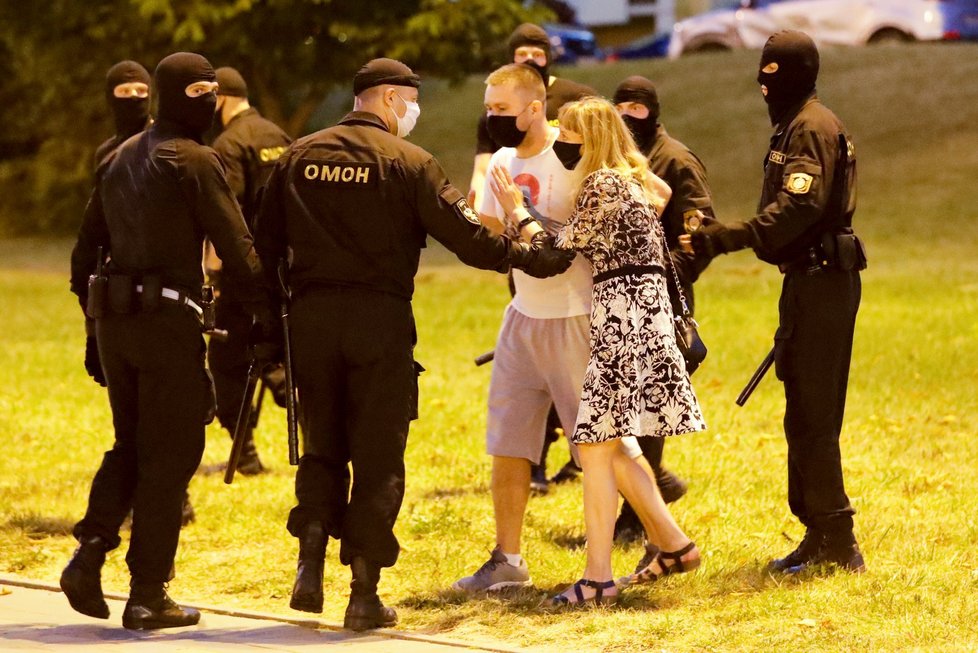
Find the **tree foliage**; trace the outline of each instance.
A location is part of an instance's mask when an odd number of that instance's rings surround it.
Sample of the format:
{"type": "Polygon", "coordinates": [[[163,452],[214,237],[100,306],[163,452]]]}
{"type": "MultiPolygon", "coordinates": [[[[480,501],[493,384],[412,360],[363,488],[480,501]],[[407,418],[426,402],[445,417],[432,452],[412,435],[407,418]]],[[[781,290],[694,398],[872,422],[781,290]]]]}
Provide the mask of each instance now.
{"type": "Polygon", "coordinates": [[[263,113],[295,136],[305,132],[310,117],[333,87],[350,84],[353,73],[370,58],[385,56],[400,59],[423,75],[453,79],[500,64],[506,38],[518,22],[549,19],[549,11],[518,0],[85,0],[48,0],[43,3],[4,3],[0,8],[0,116],[0,232],[40,232],[73,230],[91,187],[94,147],[112,133],[112,122],[104,100],[104,75],[111,65],[125,58],[141,62],[151,73],[162,56],[183,49],[202,53],[216,66],[229,65],[240,70],[248,83],[251,99],[262,108],[263,113]]]}

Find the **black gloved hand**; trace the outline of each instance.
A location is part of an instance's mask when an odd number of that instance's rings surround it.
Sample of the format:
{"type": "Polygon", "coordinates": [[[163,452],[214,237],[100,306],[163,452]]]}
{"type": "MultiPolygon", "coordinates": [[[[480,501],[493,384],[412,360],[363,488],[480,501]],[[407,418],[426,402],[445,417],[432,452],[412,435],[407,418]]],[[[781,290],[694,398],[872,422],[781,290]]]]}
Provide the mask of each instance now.
{"type": "Polygon", "coordinates": [[[262,370],[284,363],[284,337],[279,320],[274,318],[272,312],[258,312],[255,317],[249,335],[249,348],[252,359],[262,370]]]}
{"type": "Polygon", "coordinates": [[[698,255],[704,254],[711,258],[730,252],[736,251],[751,246],[752,234],[745,222],[738,222],[726,224],[716,221],[709,223],[705,224],[691,234],[691,241],[694,252],[698,255]]]}
{"type": "Polygon", "coordinates": [[[509,262],[513,267],[521,269],[529,275],[538,278],[546,278],[554,276],[567,270],[573,261],[576,253],[572,250],[557,249],[553,247],[553,239],[541,232],[534,237],[531,245],[521,244],[519,250],[515,250],[511,253],[509,262]]]}
{"type": "Polygon", "coordinates": [[[93,334],[86,337],[86,342],[84,364],[86,371],[91,378],[102,387],[106,387],[107,384],[103,369],[100,361],[97,340],[93,334]]]}

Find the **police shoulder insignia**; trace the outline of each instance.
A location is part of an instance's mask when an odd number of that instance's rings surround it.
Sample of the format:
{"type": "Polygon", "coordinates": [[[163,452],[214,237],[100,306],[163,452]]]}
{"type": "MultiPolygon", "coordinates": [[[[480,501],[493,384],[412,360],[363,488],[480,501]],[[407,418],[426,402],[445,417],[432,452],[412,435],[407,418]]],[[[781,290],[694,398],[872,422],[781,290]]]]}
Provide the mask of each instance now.
{"type": "Polygon", "coordinates": [[[799,195],[808,193],[811,187],[813,177],[806,173],[797,172],[789,175],[785,184],[785,189],[790,193],[799,195]]]}
{"type": "Polygon", "coordinates": [[[482,224],[477,213],[470,207],[468,205],[464,198],[459,200],[455,203],[455,207],[459,214],[472,224],[481,226],[482,224]]]}
{"type": "Polygon", "coordinates": [[[786,161],[786,155],[780,151],[771,150],[769,156],[770,161],[776,164],[784,164],[786,161]]]}

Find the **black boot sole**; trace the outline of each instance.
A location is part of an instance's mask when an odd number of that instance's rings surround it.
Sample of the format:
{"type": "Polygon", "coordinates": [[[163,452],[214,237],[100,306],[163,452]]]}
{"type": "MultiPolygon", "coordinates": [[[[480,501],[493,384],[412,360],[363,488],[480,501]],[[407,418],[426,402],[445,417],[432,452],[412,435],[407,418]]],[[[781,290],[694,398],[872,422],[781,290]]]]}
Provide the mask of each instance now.
{"type": "Polygon", "coordinates": [[[352,617],[348,616],[344,618],[344,628],[350,630],[357,632],[381,628],[387,628],[395,626],[397,623],[396,615],[393,619],[386,620],[374,617],[352,617]]]}
{"type": "Polygon", "coordinates": [[[85,599],[80,595],[85,594],[81,588],[84,584],[80,577],[81,573],[65,570],[62,574],[60,580],[60,586],[71,606],[75,611],[87,616],[100,619],[107,619],[110,615],[109,607],[103,598],[97,599],[85,599]]]}
{"type": "Polygon", "coordinates": [[[293,595],[290,600],[290,608],[304,612],[317,614],[322,613],[324,600],[323,596],[313,597],[306,595],[293,595]]]}
{"type": "Polygon", "coordinates": [[[184,620],[178,622],[149,619],[130,619],[125,616],[123,618],[123,627],[130,630],[153,630],[171,628],[187,627],[197,625],[201,619],[199,613],[195,618],[184,620]]]}

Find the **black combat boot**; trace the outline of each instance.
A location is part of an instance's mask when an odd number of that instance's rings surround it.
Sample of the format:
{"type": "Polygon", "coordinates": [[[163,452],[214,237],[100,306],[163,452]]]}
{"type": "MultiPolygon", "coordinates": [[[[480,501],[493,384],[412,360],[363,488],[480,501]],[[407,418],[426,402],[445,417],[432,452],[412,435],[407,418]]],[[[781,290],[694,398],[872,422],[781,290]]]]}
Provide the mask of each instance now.
{"type": "Polygon", "coordinates": [[[665,504],[669,504],[678,500],[686,494],[688,489],[687,483],[666,468],[660,466],[654,469],[656,483],[665,504]]]}
{"type": "Polygon", "coordinates": [[[790,573],[796,573],[804,566],[815,560],[819,555],[823,544],[824,536],[821,532],[808,527],[804,537],[797,548],[782,558],[772,560],[769,564],[769,570],[790,573]]]}
{"type": "Polygon", "coordinates": [[[300,539],[297,572],[289,606],[296,610],[314,613],[321,613],[323,608],[323,581],[325,552],[327,541],[327,536],[324,531],[321,522],[315,521],[307,524],[300,539]]]}
{"type": "Polygon", "coordinates": [[[252,431],[249,431],[243,446],[242,451],[237,464],[236,471],[247,476],[252,476],[264,473],[266,470],[260,459],[255,445],[252,431]]]}
{"type": "Polygon", "coordinates": [[[124,611],[122,621],[125,629],[144,630],[191,626],[197,624],[200,619],[200,612],[192,608],[183,608],[176,604],[167,594],[162,583],[138,583],[134,581],[131,586],[130,596],[124,611]]]}
{"type": "Polygon", "coordinates": [[[784,569],[785,573],[799,573],[817,565],[830,565],[854,573],[861,573],[866,571],[865,562],[852,531],[844,531],[842,532],[828,532],[823,534],[821,544],[815,555],[800,564],[784,569]]]}
{"type": "Polygon", "coordinates": [[[100,573],[105,561],[107,547],[105,542],[101,537],[93,536],[80,538],[78,547],[62,573],[60,580],[60,586],[68,599],[72,608],[78,612],[96,618],[105,619],[109,617],[110,612],[104,597],[101,585],[100,573]]]}
{"type": "Polygon", "coordinates": [[[351,562],[352,579],[350,600],[345,613],[344,628],[357,631],[394,626],[397,622],[396,612],[391,608],[384,606],[377,595],[376,591],[380,575],[380,567],[364,558],[360,557],[354,557],[351,562]]]}

